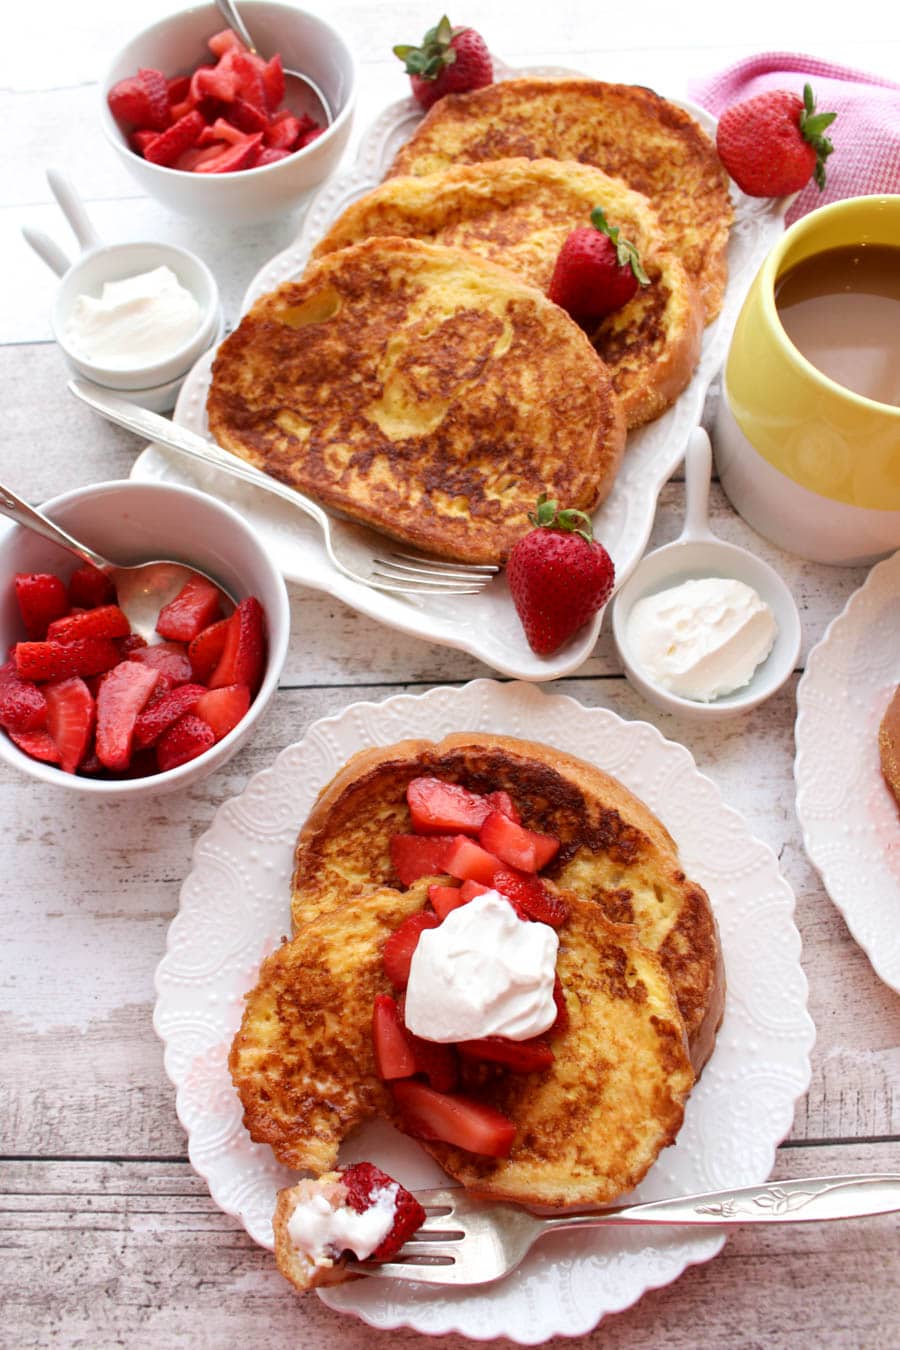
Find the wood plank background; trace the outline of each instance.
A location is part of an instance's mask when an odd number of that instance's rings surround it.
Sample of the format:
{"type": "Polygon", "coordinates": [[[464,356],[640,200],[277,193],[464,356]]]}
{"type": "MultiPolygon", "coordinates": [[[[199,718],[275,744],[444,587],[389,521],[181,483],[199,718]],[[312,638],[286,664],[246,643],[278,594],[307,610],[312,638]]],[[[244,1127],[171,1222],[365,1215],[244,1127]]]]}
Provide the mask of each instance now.
{"type": "MultiPolygon", "coordinates": [[[[0,1245],[0,1346],[223,1347],[246,1342],[296,1350],[359,1350],[373,1341],[409,1350],[422,1339],[410,1330],[380,1334],[329,1311],[313,1296],[298,1299],[235,1221],[219,1212],[191,1168],[152,1024],[153,978],[194,845],[221,805],[315,721],[357,699],[375,700],[491,673],[465,654],[389,632],[326,596],[292,587],[293,642],[280,690],[251,744],[219,773],[179,795],[133,806],[78,801],[0,768],[0,1245]]],[[[96,79],[111,54],[132,33],[176,4],[90,0],[76,12],[59,0],[17,9],[13,41],[0,54],[0,115],[13,132],[0,192],[0,240],[4,302],[0,316],[0,477],[35,503],[83,483],[127,476],[140,445],[69,399],[47,319],[54,281],[22,244],[18,230],[27,220],[70,244],[43,178],[46,164],[66,165],[104,238],[161,237],[197,250],[214,267],[232,323],[244,288],[261,263],[292,240],[297,218],[252,230],[200,230],[141,197],[101,138],[95,118],[96,79]]],[[[817,1027],[811,1087],[778,1154],[775,1176],[900,1170],[900,998],[877,979],[805,857],[795,813],[792,768],[796,682],[808,652],[866,575],[864,569],[825,569],[788,556],[757,538],[713,488],[713,526],[723,537],[756,549],[784,574],[800,605],[805,636],[797,676],[785,690],[748,717],[710,729],[657,713],[624,681],[607,623],[588,662],[552,690],[658,725],[664,735],[684,743],[757,835],[772,846],[796,895],[810,1010],[817,1027]]],[[[606,1322],[590,1336],[554,1342],[575,1347],[892,1347],[900,1344],[900,1221],[895,1216],[850,1224],[737,1232],[718,1258],[606,1322]]],[[[700,0],[687,11],[650,0],[625,22],[587,1],[555,6],[482,0],[477,25],[511,64],[557,63],[683,95],[688,79],[758,50],[805,50],[894,77],[900,69],[899,20],[873,4],[821,8],[813,30],[807,12],[762,0],[751,11],[700,0]]],[[[309,6],[350,33],[361,64],[360,127],[404,90],[389,44],[419,35],[438,15],[422,2],[382,6],[337,0],[309,6]]],[[[662,492],[651,547],[676,537],[683,512],[683,487],[676,477],[662,492]]],[[[447,1350],[471,1343],[450,1335],[447,1350]]]]}

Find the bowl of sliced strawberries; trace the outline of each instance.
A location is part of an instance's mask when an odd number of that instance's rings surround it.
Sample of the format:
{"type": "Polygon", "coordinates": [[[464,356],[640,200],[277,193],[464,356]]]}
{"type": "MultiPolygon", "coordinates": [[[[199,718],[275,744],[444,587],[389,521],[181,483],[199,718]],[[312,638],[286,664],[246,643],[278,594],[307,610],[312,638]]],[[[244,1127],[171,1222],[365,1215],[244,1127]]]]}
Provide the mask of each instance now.
{"type": "Polygon", "coordinates": [[[224,27],[220,12],[211,4],[173,14],[137,35],[117,54],[101,84],[103,129],[124,164],[146,192],[180,213],[215,224],[253,224],[299,207],[304,195],[336,168],[349,137],[355,101],[356,69],[353,54],[340,34],[320,18],[287,5],[251,0],[241,11],[261,55],[247,49],[235,33],[224,27]],[[298,98],[298,84],[284,75],[285,69],[303,72],[322,92],[332,113],[329,123],[318,103],[298,98]]]}
{"type": "Polygon", "coordinates": [[[248,738],[276,689],[287,651],[291,619],[285,584],[256,535],[235,511],[204,493],[175,485],[112,481],[70,492],[47,503],[43,511],[72,535],[118,563],[178,558],[212,580],[190,581],[161,608],[150,640],[132,630],[108,576],[30,530],[9,526],[0,537],[0,758],[43,782],[104,797],[141,796],[184,787],[223,765],[248,738]]]}

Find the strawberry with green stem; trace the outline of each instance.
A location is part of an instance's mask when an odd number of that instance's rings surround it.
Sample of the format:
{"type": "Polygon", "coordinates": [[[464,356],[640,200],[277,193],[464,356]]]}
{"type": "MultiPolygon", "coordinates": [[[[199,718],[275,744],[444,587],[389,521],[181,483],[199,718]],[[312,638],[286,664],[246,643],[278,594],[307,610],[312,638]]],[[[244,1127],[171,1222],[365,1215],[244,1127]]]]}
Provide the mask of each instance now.
{"type": "Polygon", "coordinates": [[[644,269],[636,246],[622,237],[619,227],[610,225],[601,206],[596,206],[591,213],[591,225],[578,227],[567,236],[557,257],[548,292],[549,299],[567,311],[576,321],[595,322],[625,305],[649,279],[644,269]]]}
{"type": "Polygon", "coordinates": [[[420,47],[400,43],[392,48],[395,55],[404,62],[405,70],[409,74],[413,95],[422,108],[427,109],[448,93],[464,93],[493,83],[493,66],[490,53],[482,37],[472,27],[453,28],[445,14],[436,26],[427,32],[420,47]]]}
{"type": "Polygon", "coordinates": [[[718,122],[716,146],[723,165],[742,191],[755,197],[780,197],[800,190],[813,178],[821,191],[826,185],[825,161],[835,148],[824,133],[838,115],[832,112],[817,113],[812,87],[807,83],[804,87],[802,100],[796,93],[784,90],[768,91],[733,105],[723,112],[718,122]]]}

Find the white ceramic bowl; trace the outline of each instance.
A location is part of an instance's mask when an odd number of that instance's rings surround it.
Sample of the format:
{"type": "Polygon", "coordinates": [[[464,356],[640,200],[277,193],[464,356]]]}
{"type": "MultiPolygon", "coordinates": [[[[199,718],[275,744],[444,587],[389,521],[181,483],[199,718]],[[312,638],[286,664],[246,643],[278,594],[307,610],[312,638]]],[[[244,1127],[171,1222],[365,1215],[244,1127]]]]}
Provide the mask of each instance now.
{"type": "Polygon", "coordinates": [[[265,0],[249,0],[241,5],[241,14],[261,53],[267,56],[279,52],[286,67],[307,73],[323,91],[333,110],[333,123],[307,147],[271,165],[233,173],[217,174],[190,173],[153,164],[132,151],[109,109],[106,96],[114,84],[143,67],[159,69],[169,78],[191,72],[210,58],[207,40],[227,25],[212,3],[171,15],[137,35],[116,55],[100,84],[102,129],[129,171],[148,194],[178,212],[213,224],[241,225],[265,221],[296,208],[307,193],[336,168],[350,135],[356,92],[356,62],[342,35],[320,18],[294,7],[265,0]]]}
{"type": "MultiPolygon", "coordinates": [[[[42,781],[89,796],[115,799],[144,797],[186,787],[223,765],[247,741],[275,691],[286,656],[290,630],[290,615],[286,586],[260,539],[234,510],[208,495],[189,488],[124,480],[101,483],[64,494],[46,503],[43,510],[70,533],[117,563],[169,557],[195,566],[217,579],[236,600],[255,594],[266,613],[269,652],[262,684],[245,717],[220,741],[199,757],[164,773],[136,779],[102,779],[70,774],[25,755],[0,729],[0,757],[16,769],[42,781]]],[[[78,564],[72,555],[27,528],[0,524],[0,651],[24,637],[12,582],[15,572],[57,572],[66,580],[78,564]]]]}
{"type": "Polygon", "coordinates": [[[687,509],[684,530],[678,540],[647,555],[615,597],[612,614],[613,634],[628,679],[645,698],[664,711],[697,721],[725,719],[756,707],[783,686],[795,668],[802,636],[798,609],[784,580],[765,562],[750,551],[717,539],[706,526],[711,457],[709,439],[701,427],[693,432],[686,454],[687,509]],[[690,580],[715,577],[740,581],[754,589],[772,610],[778,630],[773,649],[755,670],[748,684],[707,703],[676,695],[652,679],[633,656],[627,631],[632,610],[640,599],[690,580]]]}

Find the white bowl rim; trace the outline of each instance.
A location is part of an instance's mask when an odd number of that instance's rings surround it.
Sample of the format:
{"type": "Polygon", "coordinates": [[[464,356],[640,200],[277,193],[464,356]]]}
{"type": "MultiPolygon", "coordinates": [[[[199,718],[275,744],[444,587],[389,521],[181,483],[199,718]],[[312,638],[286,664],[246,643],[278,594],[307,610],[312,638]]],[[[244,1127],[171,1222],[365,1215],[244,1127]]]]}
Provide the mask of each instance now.
{"type": "MultiPolygon", "coordinates": [[[[350,74],[347,96],[339,112],[319,136],[302,149],[291,152],[287,159],[240,171],[242,181],[280,170],[289,160],[295,161],[322,147],[346,122],[353,114],[358,86],[358,65],[355,54],[337,29],[318,14],[275,0],[263,0],[267,4],[284,11],[286,15],[299,15],[314,22],[342,48],[347,60],[350,74]]],[[[158,165],[137,155],[128,143],[109,108],[107,96],[112,84],[112,74],[125,48],[164,29],[185,15],[192,14],[206,6],[196,5],[169,14],[134,34],[117,52],[108,64],[99,85],[101,104],[101,123],[105,134],[116,149],[141,160],[149,171],[179,179],[196,179],[198,175],[168,166],[158,165]]],[[[233,180],[233,175],[207,175],[198,176],[208,182],[215,182],[218,176],[233,180]]],[[[244,0],[245,9],[253,10],[255,0],[244,0]]],[[[223,17],[222,25],[227,26],[223,17]]]]}
{"type": "MultiPolygon", "coordinates": [[[[232,525],[251,537],[260,556],[280,584],[275,587],[278,598],[277,631],[279,641],[272,641],[276,634],[275,617],[266,611],[268,645],[266,670],[261,684],[246,714],[233,729],[201,755],[169,770],[132,779],[104,779],[62,772],[58,767],[32,758],[19,749],[4,731],[0,728],[0,755],[15,768],[42,781],[89,795],[115,797],[150,795],[156,790],[168,789],[183,779],[193,781],[198,767],[207,755],[223,756],[238,735],[244,735],[261,715],[277,687],[286,657],[290,636],[290,605],[285,582],[253,530],[239,513],[225,503],[197,489],[175,484],[137,482],[131,479],[114,479],[71,489],[46,501],[40,509],[52,516],[54,511],[88,494],[101,493],[126,488],[136,496],[143,495],[147,489],[192,498],[224,515],[232,525]]],[[[26,531],[26,526],[14,524],[0,535],[0,545],[16,531],[26,531]]]]}

